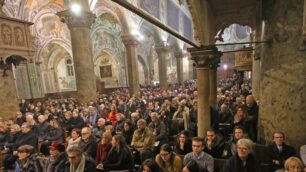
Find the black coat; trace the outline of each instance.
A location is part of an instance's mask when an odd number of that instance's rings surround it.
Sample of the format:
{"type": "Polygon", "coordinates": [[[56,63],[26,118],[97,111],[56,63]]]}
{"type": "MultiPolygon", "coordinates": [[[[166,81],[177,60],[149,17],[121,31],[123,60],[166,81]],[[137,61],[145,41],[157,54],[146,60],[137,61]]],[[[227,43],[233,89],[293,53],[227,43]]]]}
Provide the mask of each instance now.
{"type": "Polygon", "coordinates": [[[79,146],[83,151],[85,153],[89,156],[93,158],[94,159],[96,158],[97,144],[95,139],[92,135],[86,143],[82,138],[81,141],[80,139],[79,146]]]}
{"type": "Polygon", "coordinates": [[[13,146],[13,150],[17,150],[18,147],[22,145],[29,145],[33,146],[37,151],[38,147],[38,139],[36,134],[32,131],[27,132],[29,133],[22,133],[16,140],[15,144],[13,146]]]}
{"type": "Polygon", "coordinates": [[[242,161],[238,156],[236,153],[235,155],[228,159],[225,166],[223,170],[223,172],[260,172],[260,167],[255,158],[252,154],[249,154],[249,155],[246,161],[246,165],[244,167],[242,161]]]}
{"type": "Polygon", "coordinates": [[[103,164],[103,168],[106,170],[128,170],[133,171],[133,169],[134,163],[132,154],[128,147],[123,147],[125,148],[121,148],[118,152],[116,149],[111,149],[109,153],[107,158],[103,164]]]}
{"type": "Polygon", "coordinates": [[[271,172],[272,170],[274,171],[278,169],[284,168],[284,164],[285,160],[292,156],[296,156],[296,152],[294,148],[284,143],[282,147],[282,152],[279,152],[279,151],[276,144],[274,143],[268,146],[267,146],[266,150],[266,154],[268,159],[267,159],[271,166],[271,172]],[[279,165],[274,163],[273,164],[273,160],[276,160],[280,162],[280,164],[279,165]]]}

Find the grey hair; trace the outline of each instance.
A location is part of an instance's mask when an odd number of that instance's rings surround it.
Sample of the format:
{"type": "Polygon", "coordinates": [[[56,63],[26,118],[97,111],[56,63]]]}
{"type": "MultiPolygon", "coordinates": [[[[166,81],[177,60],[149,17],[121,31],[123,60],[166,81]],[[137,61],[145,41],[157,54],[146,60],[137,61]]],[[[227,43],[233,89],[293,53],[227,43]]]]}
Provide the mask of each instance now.
{"type": "Polygon", "coordinates": [[[137,124],[144,124],[146,127],[147,123],[146,120],[142,119],[139,119],[137,122],[137,124]]]}
{"type": "Polygon", "coordinates": [[[83,153],[82,149],[77,146],[73,146],[71,147],[66,151],[70,153],[73,152],[75,153],[79,156],[81,156],[83,153]]]}
{"type": "Polygon", "coordinates": [[[244,138],[240,139],[239,139],[237,143],[237,148],[240,144],[241,145],[248,148],[250,151],[251,152],[253,152],[253,148],[254,144],[252,140],[244,138]]]}

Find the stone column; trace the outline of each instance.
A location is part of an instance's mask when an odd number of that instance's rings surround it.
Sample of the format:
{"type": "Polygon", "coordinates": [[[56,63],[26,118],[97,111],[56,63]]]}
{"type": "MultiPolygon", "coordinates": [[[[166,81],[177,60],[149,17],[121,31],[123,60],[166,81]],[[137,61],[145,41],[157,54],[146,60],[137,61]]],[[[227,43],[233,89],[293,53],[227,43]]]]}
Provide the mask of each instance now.
{"type": "Polygon", "coordinates": [[[70,31],[72,48],[74,65],[75,73],[76,77],[77,95],[79,100],[83,103],[87,102],[92,101],[96,98],[96,82],[94,70],[93,56],[92,47],[92,41],[90,37],[91,27],[95,20],[95,16],[86,6],[82,6],[83,8],[80,14],[76,14],[69,10],[65,10],[56,14],[67,24],[70,31]]]}
{"type": "Polygon", "coordinates": [[[0,16],[6,16],[2,9],[3,9],[3,5],[5,4],[5,0],[0,0],[0,16]]]}
{"type": "Polygon", "coordinates": [[[177,61],[177,80],[179,84],[182,84],[184,82],[183,73],[183,54],[180,50],[179,52],[175,52],[175,56],[177,61]]]}
{"type": "Polygon", "coordinates": [[[128,82],[130,95],[135,95],[139,94],[140,87],[139,86],[139,79],[138,66],[137,45],[140,43],[131,35],[123,35],[122,38],[122,40],[126,48],[126,62],[128,82]]]}
{"type": "Polygon", "coordinates": [[[209,75],[210,85],[210,94],[209,99],[211,108],[212,107],[216,107],[217,105],[217,69],[219,66],[220,61],[220,57],[216,56],[215,58],[211,60],[210,67],[209,75]]]}
{"type": "Polygon", "coordinates": [[[164,44],[160,45],[155,47],[158,56],[158,60],[159,74],[160,87],[163,89],[167,89],[168,88],[167,75],[167,62],[166,60],[169,53],[169,46],[164,44]]]}
{"type": "Polygon", "coordinates": [[[210,92],[210,82],[209,77],[210,69],[210,65],[212,61],[216,57],[220,57],[222,52],[218,52],[216,47],[209,47],[207,48],[192,48],[188,49],[191,55],[191,59],[194,60],[196,67],[197,78],[197,82],[198,96],[198,109],[198,125],[197,123],[198,129],[198,136],[203,137],[205,136],[206,132],[211,126],[210,102],[209,100],[210,92]]]}

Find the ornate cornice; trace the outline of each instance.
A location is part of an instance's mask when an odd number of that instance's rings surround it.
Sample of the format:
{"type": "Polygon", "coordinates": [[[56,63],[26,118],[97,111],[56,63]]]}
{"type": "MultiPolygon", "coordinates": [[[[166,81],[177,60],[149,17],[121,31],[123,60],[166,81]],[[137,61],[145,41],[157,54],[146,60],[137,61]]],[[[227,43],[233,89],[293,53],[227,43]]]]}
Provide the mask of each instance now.
{"type": "Polygon", "coordinates": [[[67,10],[59,12],[57,14],[60,18],[62,22],[66,23],[68,26],[68,28],[80,27],[84,27],[91,28],[92,24],[95,22],[95,18],[96,18],[95,14],[94,14],[90,12],[83,12],[79,15],[74,14],[71,10],[67,10]]]}

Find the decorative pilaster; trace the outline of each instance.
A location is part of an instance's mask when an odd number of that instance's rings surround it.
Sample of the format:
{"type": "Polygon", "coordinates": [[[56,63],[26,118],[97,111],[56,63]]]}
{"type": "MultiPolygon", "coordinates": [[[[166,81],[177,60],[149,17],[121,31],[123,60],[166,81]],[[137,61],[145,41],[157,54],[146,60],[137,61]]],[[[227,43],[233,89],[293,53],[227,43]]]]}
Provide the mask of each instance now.
{"type": "Polygon", "coordinates": [[[179,52],[175,52],[175,56],[177,61],[177,79],[178,83],[182,84],[184,82],[183,75],[183,54],[180,50],[179,52]]]}
{"type": "Polygon", "coordinates": [[[210,80],[209,78],[210,74],[210,70],[212,62],[214,61],[216,57],[221,57],[222,53],[216,50],[218,49],[214,46],[210,46],[212,47],[202,47],[198,49],[196,48],[192,48],[188,49],[191,55],[191,59],[194,60],[196,66],[197,78],[197,82],[198,96],[198,109],[198,125],[197,123],[198,129],[198,136],[203,137],[205,136],[206,132],[211,126],[210,102],[209,100],[210,94],[210,80]]]}
{"type": "Polygon", "coordinates": [[[140,87],[139,86],[139,79],[138,66],[137,47],[139,43],[132,35],[123,35],[122,38],[122,40],[126,48],[126,53],[127,61],[126,59],[127,65],[127,70],[128,76],[127,74],[128,79],[129,89],[130,95],[135,95],[139,94],[140,87]]]}
{"type": "Polygon", "coordinates": [[[166,60],[169,53],[169,49],[170,49],[168,45],[164,44],[158,46],[156,46],[155,50],[156,50],[158,57],[159,75],[160,86],[162,89],[166,89],[168,88],[167,75],[167,67],[166,60]]]}
{"type": "Polygon", "coordinates": [[[95,15],[88,11],[81,11],[81,13],[77,15],[70,10],[66,10],[58,13],[57,14],[63,22],[67,23],[68,28],[70,29],[73,58],[75,71],[78,99],[83,103],[95,100],[97,95],[96,94],[96,80],[94,70],[93,56],[92,47],[92,42],[90,36],[90,29],[95,20],[95,15]]]}

